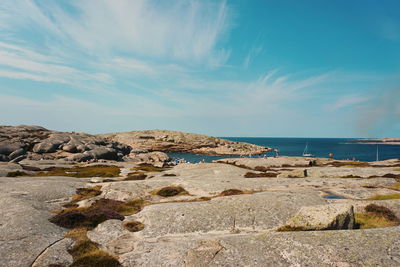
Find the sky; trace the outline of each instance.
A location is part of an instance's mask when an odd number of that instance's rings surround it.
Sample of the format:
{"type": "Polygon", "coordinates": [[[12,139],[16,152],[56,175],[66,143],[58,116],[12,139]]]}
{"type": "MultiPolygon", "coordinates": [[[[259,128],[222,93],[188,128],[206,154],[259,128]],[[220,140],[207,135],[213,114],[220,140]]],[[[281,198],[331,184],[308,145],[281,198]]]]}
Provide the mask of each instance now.
{"type": "Polygon", "coordinates": [[[288,137],[400,137],[400,0],[301,0],[157,0],[1,0],[0,5],[0,125],[34,124],[55,130],[97,133],[152,129],[166,129],[220,136],[288,137]]]}

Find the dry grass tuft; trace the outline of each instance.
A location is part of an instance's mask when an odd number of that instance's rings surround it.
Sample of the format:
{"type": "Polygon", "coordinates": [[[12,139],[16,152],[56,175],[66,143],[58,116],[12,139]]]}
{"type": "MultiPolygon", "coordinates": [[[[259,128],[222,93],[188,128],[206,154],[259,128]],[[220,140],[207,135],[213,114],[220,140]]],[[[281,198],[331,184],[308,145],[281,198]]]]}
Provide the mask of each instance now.
{"type": "Polygon", "coordinates": [[[375,228],[390,227],[395,226],[400,224],[399,218],[389,209],[385,207],[374,204],[370,204],[365,207],[365,212],[355,214],[356,227],[362,229],[375,228]]]}
{"type": "Polygon", "coordinates": [[[324,165],[331,165],[335,167],[367,167],[371,165],[367,162],[357,161],[334,161],[326,164],[324,165]]]}
{"type": "Polygon", "coordinates": [[[368,200],[385,200],[396,199],[400,199],[400,193],[393,193],[395,194],[380,195],[376,195],[369,198],[366,199],[368,200]]]}
{"type": "Polygon", "coordinates": [[[90,240],[87,236],[87,228],[80,227],[72,230],[67,233],[64,237],[73,239],[75,242],[74,246],[67,251],[73,256],[73,263],[69,266],[82,267],[96,266],[103,267],[112,267],[121,266],[117,258],[111,255],[104,251],[100,250],[98,244],[90,240]]]}

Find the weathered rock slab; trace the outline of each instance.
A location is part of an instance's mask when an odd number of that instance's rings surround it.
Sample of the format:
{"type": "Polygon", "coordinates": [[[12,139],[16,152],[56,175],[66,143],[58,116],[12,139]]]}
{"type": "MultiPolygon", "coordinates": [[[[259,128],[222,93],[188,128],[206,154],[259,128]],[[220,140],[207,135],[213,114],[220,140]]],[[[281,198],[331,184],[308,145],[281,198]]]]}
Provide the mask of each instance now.
{"type": "Polygon", "coordinates": [[[285,226],[290,229],[305,231],[324,230],[334,230],[353,229],[355,222],[354,213],[354,209],[352,205],[346,204],[339,204],[320,205],[308,206],[303,206],[297,214],[287,222],[285,226]]]}

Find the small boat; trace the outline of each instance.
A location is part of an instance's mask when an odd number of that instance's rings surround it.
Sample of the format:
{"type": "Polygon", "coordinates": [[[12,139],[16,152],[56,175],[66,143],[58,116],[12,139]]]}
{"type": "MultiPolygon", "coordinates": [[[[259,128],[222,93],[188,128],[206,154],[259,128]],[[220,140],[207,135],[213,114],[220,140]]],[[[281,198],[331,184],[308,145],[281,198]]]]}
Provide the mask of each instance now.
{"type": "Polygon", "coordinates": [[[308,152],[308,143],[307,141],[305,148],[303,152],[303,157],[312,157],[315,155],[312,155],[312,154],[308,152]]]}

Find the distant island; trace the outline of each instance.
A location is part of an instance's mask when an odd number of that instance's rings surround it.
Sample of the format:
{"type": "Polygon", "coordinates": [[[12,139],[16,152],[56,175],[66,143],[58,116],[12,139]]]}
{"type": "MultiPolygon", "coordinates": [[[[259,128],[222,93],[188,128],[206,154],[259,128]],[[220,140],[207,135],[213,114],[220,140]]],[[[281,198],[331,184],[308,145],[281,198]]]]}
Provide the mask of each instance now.
{"type": "Polygon", "coordinates": [[[379,145],[400,145],[400,138],[370,138],[366,139],[355,139],[360,142],[349,142],[345,144],[360,144],[379,145]]]}

